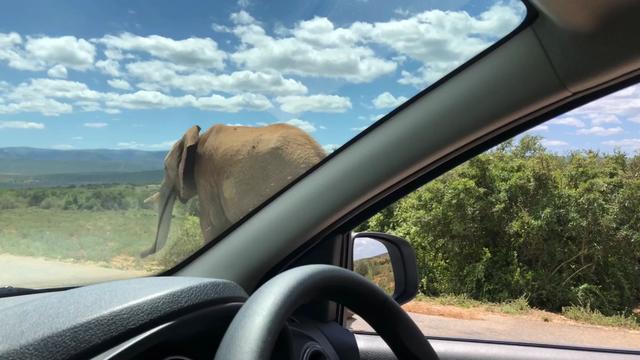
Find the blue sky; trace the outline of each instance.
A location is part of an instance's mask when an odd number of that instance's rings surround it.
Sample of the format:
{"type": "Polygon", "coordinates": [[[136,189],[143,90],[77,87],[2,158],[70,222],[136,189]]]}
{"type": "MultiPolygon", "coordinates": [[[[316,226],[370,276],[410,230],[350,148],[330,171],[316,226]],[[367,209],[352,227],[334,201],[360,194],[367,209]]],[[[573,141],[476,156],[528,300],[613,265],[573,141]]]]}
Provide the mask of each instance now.
{"type": "MultiPolygon", "coordinates": [[[[256,126],[279,122],[291,123],[307,131],[328,149],[342,144],[383,115],[515,28],[524,16],[524,7],[519,2],[465,1],[385,1],[381,0],[283,1],[228,0],[224,1],[102,1],[23,1],[4,4],[0,19],[0,146],[27,146],[64,149],[105,148],[166,149],[194,123],[205,129],[216,123],[256,126]]],[[[585,144],[603,146],[602,141],[626,139],[620,131],[608,135],[574,134],[593,129],[591,118],[580,127],[556,124],[536,131],[549,139],[551,146],[561,150],[585,144]]],[[[601,123],[603,134],[615,127],[632,130],[635,123],[622,118],[617,122],[601,123]]]]}
{"type": "Polygon", "coordinates": [[[637,153],[640,149],[640,86],[633,85],[575,109],[554,119],[548,121],[528,131],[527,133],[543,137],[542,143],[548,148],[560,153],[565,153],[575,150],[593,149],[608,152],[618,150],[633,154],[637,153]]]}

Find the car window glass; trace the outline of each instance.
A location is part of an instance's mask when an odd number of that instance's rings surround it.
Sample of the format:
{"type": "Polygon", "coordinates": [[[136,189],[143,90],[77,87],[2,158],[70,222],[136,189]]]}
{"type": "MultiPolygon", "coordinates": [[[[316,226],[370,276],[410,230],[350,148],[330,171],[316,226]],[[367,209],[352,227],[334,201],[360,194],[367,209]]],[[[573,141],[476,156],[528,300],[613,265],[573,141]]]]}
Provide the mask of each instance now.
{"type": "MultiPolygon", "coordinates": [[[[416,251],[420,279],[419,296],[404,306],[426,335],[433,336],[614,348],[640,349],[640,144],[640,108],[636,105],[640,96],[640,86],[634,85],[583,106],[540,125],[468,161],[427,184],[376,214],[358,227],[356,231],[376,231],[394,234],[410,241],[416,251]]],[[[370,331],[370,327],[357,317],[348,321],[353,330],[370,331]]]]}
{"type": "Polygon", "coordinates": [[[0,286],[45,287],[82,284],[111,279],[154,274],[169,269],[240,221],[347,141],[422,90],[513,31],[527,15],[523,4],[517,1],[484,1],[428,2],[411,0],[393,1],[277,1],[85,2],[29,0],[3,4],[0,32],[0,286]]]}

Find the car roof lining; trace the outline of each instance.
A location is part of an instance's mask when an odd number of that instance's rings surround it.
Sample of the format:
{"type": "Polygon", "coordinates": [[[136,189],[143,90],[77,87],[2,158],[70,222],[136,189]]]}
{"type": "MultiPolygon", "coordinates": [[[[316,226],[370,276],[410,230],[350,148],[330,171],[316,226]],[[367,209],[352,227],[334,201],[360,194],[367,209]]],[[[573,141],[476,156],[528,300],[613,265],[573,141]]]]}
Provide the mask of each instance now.
{"type": "MultiPolygon", "coordinates": [[[[632,77],[640,66],[638,50],[629,45],[624,52],[608,57],[602,54],[608,45],[599,39],[591,47],[586,44],[587,33],[607,31],[601,26],[610,23],[599,18],[590,26],[562,23],[567,19],[552,1],[538,1],[533,4],[541,12],[534,22],[488,53],[394,114],[392,119],[382,122],[285,191],[221,240],[176,271],[176,275],[215,277],[233,280],[251,292],[264,274],[293,252],[311,240],[319,238],[342,221],[372,205],[371,198],[381,202],[385,196],[461,154],[520,124],[534,120],[541,115],[599,89],[632,77]],[[582,65],[567,70],[567,61],[586,55],[599,55],[594,66],[582,65]],[[291,214],[303,214],[292,221],[291,214]],[[573,47],[570,39],[579,39],[573,47]]],[[[640,26],[631,20],[611,30],[615,36],[631,37],[640,26]]],[[[619,14],[611,9],[608,14],[619,14]]]]}

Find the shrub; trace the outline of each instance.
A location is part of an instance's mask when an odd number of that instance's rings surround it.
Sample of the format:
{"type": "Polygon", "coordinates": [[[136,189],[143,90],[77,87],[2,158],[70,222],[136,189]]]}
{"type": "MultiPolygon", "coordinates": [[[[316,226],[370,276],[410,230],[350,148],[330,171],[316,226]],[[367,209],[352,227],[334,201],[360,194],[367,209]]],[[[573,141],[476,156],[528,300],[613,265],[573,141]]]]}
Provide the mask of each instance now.
{"type": "Polygon", "coordinates": [[[640,303],[640,161],[640,156],[630,157],[622,153],[604,154],[591,151],[578,151],[564,156],[545,151],[537,137],[524,136],[519,143],[507,142],[469,161],[425,185],[376,215],[357,229],[390,232],[410,240],[416,252],[419,269],[421,294],[432,296],[443,294],[464,295],[474,299],[499,303],[526,296],[517,302],[546,310],[559,311],[564,307],[574,304],[586,305],[606,315],[629,311],[640,303]]]}
{"type": "Polygon", "coordinates": [[[640,319],[636,316],[632,314],[626,315],[621,313],[608,316],[595,309],[591,309],[590,307],[574,306],[569,306],[562,309],[562,314],[566,317],[570,319],[595,325],[608,326],[623,327],[636,330],[640,329],[640,319]]]}
{"type": "Polygon", "coordinates": [[[192,254],[201,247],[203,246],[203,242],[199,222],[199,218],[194,216],[187,216],[180,225],[174,240],[170,238],[168,242],[157,256],[159,264],[166,269],[172,267],[192,254]]]}

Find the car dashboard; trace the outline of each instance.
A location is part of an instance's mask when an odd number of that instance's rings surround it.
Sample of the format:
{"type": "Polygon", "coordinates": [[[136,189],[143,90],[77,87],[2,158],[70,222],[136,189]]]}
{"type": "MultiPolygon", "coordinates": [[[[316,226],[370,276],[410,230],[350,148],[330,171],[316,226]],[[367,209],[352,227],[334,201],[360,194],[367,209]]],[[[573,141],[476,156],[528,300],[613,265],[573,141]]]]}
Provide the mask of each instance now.
{"type": "MultiPolygon", "coordinates": [[[[0,317],[4,320],[0,331],[0,358],[9,359],[41,358],[54,359],[87,358],[92,359],[150,359],[167,360],[210,359],[214,356],[228,326],[248,295],[235,283],[223,280],[179,277],[150,277],[104,283],[55,292],[0,299],[0,317]]],[[[335,323],[323,323],[302,317],[292,317],[278,335],[272,358],[311,359],[354,359],[358,356],[354,336],[335,323]]]]}

